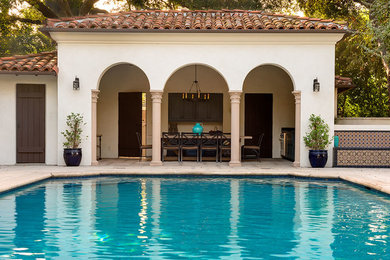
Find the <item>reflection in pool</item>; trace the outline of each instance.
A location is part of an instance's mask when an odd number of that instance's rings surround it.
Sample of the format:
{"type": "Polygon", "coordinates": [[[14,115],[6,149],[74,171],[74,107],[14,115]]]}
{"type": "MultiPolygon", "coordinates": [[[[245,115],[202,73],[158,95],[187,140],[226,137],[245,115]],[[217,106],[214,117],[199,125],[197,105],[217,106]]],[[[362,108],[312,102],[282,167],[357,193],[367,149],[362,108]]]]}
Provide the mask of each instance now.
{"type": "Polygon", "coordinates": [[[86,258],[139,257],[166,259],[192,258],[209,259],[223,258],[236,259],[285,257],[290,258],[322,259],[343,258],[377,259],[389,256],[390,212],[390,198],[341,182],[278,178],[190,178],[107,177],[75,180],[53,180],[0,196],[0,258],[34,259],[39,258],[86,258]]]}

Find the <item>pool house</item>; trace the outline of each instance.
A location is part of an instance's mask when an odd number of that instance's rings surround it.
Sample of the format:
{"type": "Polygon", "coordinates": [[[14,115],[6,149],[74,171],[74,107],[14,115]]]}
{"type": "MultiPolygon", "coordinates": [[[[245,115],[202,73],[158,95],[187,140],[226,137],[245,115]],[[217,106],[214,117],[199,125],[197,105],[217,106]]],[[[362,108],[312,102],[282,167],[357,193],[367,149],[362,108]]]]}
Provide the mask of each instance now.
{"type": "MultiPolygon", "coordinates": [[[[81,145],[83,153],[82,165],[96,165],[99,158],[140,157],[142,153],[151,157],[150,165],[162,165],[164,160],[179,154],[163,150],[161,139],[164,133],[189,133],[197,122],[202,124],[204,133],[220,133],[229,135],[229,156],[221,158],[232,166],[241,166],[241,147],[245,144],[255,146],[262,134],[261,158],[286,158],[291,160],[294,166],[309,167],[309,161],[303,141],[310,114],[320,114],[329,126],[332,133],[341,127],[335,127],[337,86],[341,91],[352,86],[347,78],[335,77],[335,45],[347,32],[346,25],[327,20],[284,15],[268,14],[257,11],[176,11],[146,10],[121,13],[69,18],[58,20],[49,19],[41,30],[57,42],[57,51],[0,59],[0,118],[4,126],[0,130],[0,143],[7,148],[0,151],[0,164],[31,163],[44,163],[50,165],[64,165],[62,132],[66,127],[66,116],[72,112],[83,114],[86,123],[84,127],[85,136],[81,145]],[[142,145],[151,145],[150,149],[140,150],[136,132],[142,145]],[[280,137],[289,136],[288,144],[281,145],[280,137]]],[[[333,157],[333,149],[329,149],[329,158],[333,157]]],[[[195,156],[189,152],[181,158],[195,156]]],[[[202,160],[209,160],[207,152],[202,160]]],[[[332,166],[332,160],[328,160],[328,167],[332,166]]]]}

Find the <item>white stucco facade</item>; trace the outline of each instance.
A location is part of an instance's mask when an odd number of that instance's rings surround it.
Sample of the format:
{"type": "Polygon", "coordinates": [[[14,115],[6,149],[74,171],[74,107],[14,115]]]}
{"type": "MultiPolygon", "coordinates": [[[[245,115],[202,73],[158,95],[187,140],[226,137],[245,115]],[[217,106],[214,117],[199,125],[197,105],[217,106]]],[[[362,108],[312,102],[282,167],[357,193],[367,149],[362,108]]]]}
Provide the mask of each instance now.
{"type": "MultiPolygon", "coordinates": [[[[57,115],[57,79],[55,76],[43,75],[38,76],[30,75],[21,75],[17,76],[13,75],[0,75],[0,120],[3,124],[0,128],[0,143],[1,147],[6,147],[6,149],[1,149],[0,154],[0,165],[12,165],[16,163],[16,91],[16,84],[45,84],[45,163],[49,165],[57,165],[58,160],[57,155],[58,148],[57,144],[58,140],[57,115]]],[[[62,143],[60,147],[62,150],[62,143]]]]}
{"type": "MultiPolygon", "coordinates": [[[[82,165],[92,165],[92,134],[91,90],[100,90],[97,106],[97,134],[103,134],[111,147],[103,147],[103,157],[112,158],[117,157],[117,102],[117,93],[121,91],[138,91],[147,92],[147,142],[152,143],[152,104],[149,92],[162,91],[161,116],[161,131],[168,131],[168,104],[167,97],[169,92],[181,92],[188,87],[187,82],[193,81],[192,72],[187,66],[197,64],[205,71],[202,90],[206,92],[224,93],[224,115],[222,124],[206,124],[206,130],[219,129],[230,132],[231,124],[231,115],[230,92],[241,92],[240,117],[240,133],[244,133],[244,111],[245,93],[272,93],[274,97],[273,108],[273,158],[280,158],[279,135],[281,127],[294,127],[294,98],[291,91],[301,91],[300,163],[301,167],[309,167],[308,154],[302,139],[307,129],[309,116],[314,113],[321,115],[330,127],[330,132],[334,131],[334,89],[335,45],[342,37],[344,33],[156,33],[133,33],[51,32],[51,36],[58,43],[58,76],[26,76],[0,75],[0,118],[7,128],[0,131],[0,139],[10,150],[0,153],[0,164],[15,164],[16,142],[15,115],[15,97],[16,83],[37,83],[46,85],[46,164],[64,165],[62,144],[64,140],[61,133],[66,127],[66,116],[72,112],[81,113],[85,119],[84,137],[81,147],[83,151],[82,165]],[[139,71],[133,75],[125,71],[122,78],[115,75],[121,70],[109,70],[119,64],[130,64],[139,71]],[[313,81],[317,77],[321,85],[321,92],[313,92],[313,81]],[[72,83],[76,76],[80,79],[80,90],[73,90],[72,83]],[[127,83],[131,77],[132,83],[127,83]]],[[[188,130],[191,126],[183,124],[181,130],[188,130]]],[[[329,149],[329,158],[332,158],[332,149],[329,149]]],[[[331,166],[330,159],[327,166],[331,166]]]]}
{"type": "MultiPolygon", "coordinates": [[[[163,91],[168,79],[179,69],[191,64],[204,64],[212,68],[220,74],[225,81],[229,91],[242,91],[246,77],[253,69],[261,65],[268,64],[280,67],[290,76],[294,90],[301,90],[301,137],[305,134],[310,114],[320,114],[330,126],[330,130],[334,131],[334,72],[335,60],[334,51],[336,42],[341,39],[343,33],[263,33],[259,34],[249,33],[146,33],[85,33],[51,32],[52,37],[58,42],[58,94],[60,98],[58,104],[58,131],[65,128],[65,116],[71,112],[78,112],[83,114],[87,123],[85,133],[91,133],[91,89],[98,89],[104,72],[116,64],[127,63],[135,65],[144,72],[148,80],[151,91],[159,90],[163,91]],[[312,92],[313,78],[318,78],[321,85],[321,92],[312,92]],[[76,91],[72,90],[72,82],[76,76],[80,78],[80,90],[76,91]]],[[[83,151],[82,165],[91,165],[91,141],[89,137],[82,145],[83,151]]],[[[301,166],[305,167],[309,166],[306,149],[301,139],[301,166]]],[[[62,150],[58,149],[58,163],[63,165],[62,156],[62,150]]],[[[62,145],[62,136],[58,135],[58,148],[62,145]]],[[[332,152],[330,148],[328,157],[332,158],[332,152]]],[[[162,104],[164,106],[164,92],[162,104]]],[[[328,166],[332,165],[329,160],[328,166]]]]}

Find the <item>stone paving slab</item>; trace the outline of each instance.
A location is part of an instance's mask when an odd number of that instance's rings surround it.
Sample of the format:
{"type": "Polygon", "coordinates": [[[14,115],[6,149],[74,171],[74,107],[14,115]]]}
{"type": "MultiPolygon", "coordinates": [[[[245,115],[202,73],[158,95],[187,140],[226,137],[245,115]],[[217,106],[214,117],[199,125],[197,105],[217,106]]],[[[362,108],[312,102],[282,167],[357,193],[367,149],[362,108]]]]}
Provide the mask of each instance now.
{"type": "Polygon", "coordinates": [[[185,176],[190,175],[196,175],[247,176],[292,176],[331,179],[340,179],[371,188],[385,193],[390,194],[390,169],[354,168],[326,168],[322,169],[304,168],[295,168],[291,166],[291,163],[278,161],[271,161],[259,163],[245,163],[240,167],[229,167],[227,163],[217,163],[208,162],[204,163],[188,162],[183,163],[171,162],[167,162],[162,166],[149,166],[149,162],[143,162],[133,161],[127,164],[125,162],[118,161],[113,163],[108,162],[98,166],[65,167],[61,166],[30,165],[0,166],[0,193],[50,178],[79,177],[110,175],[181,175],[185,176]]]}

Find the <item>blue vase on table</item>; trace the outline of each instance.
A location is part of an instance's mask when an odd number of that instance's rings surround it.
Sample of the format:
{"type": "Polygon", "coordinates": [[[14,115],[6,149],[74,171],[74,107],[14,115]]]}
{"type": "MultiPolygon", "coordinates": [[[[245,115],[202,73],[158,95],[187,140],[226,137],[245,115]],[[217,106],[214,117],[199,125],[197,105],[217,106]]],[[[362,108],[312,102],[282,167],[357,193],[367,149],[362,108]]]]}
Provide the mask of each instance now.
{"type": "Polygon", "coordinates": [[[201,123],[196,123],[194,127],[192,129],[193,133],[196,134],[201,135],[203,131],[203,127],[199,124],[201,123]]]}

